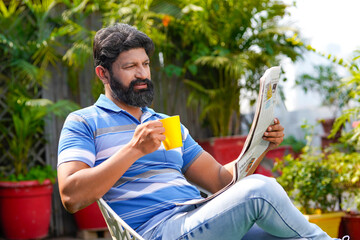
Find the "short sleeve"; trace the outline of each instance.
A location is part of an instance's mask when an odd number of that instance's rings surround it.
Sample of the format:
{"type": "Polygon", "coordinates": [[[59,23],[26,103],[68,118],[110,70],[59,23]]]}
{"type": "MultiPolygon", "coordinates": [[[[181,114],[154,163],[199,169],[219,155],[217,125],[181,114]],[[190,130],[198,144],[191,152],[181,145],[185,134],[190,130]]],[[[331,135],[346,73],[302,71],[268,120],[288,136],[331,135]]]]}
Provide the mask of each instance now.
{"type": "Polygon", "coordinates": [[[75,161],[80,161],[85,163],[91,167],[93,167],[95,163],[95,151],[94,132],[86,121],[79,115],[72,113],[67,118],[62,129],[59,141],[58,154],[58,166],[64,162],[75,161]]]}
{"type": "Polygon", "coordinates": [[[193,139],[189,133],[188,129],[184,126],[182,124],[183,140],[183,163],[182,172],[185,173],[188,168],[201,154],[204,151],[200,145],[193,139]]]}

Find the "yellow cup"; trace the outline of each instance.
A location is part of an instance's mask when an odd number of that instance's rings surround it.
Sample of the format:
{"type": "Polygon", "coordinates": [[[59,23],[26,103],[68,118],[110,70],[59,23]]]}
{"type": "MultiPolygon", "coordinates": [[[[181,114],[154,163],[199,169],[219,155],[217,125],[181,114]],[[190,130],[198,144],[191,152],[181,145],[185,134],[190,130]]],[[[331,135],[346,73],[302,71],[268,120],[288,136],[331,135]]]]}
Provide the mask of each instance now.
{"type": "Polygon", "coordinates": [[[182,147],[182,139],[180,122],[180,118],[178,115],[174,116],[159,120],[163,123],[163,127],[165,128],[165,132],[164,134],[166,137],[165,141],[163,141],[166,150],[174,149],[175,148],[182,147]]]}

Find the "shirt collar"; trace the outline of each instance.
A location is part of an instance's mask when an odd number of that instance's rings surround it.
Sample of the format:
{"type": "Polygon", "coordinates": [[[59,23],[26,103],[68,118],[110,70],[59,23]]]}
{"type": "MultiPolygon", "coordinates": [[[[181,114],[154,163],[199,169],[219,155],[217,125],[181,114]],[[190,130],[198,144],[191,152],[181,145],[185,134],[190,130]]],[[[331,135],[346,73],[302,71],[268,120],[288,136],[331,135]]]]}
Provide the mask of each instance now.
{"type": "Polygon", "coordinates": [[[102,93],[96,102],[95,105],[101,108],[102,108],[116,112],[118,112],[125,111],[119,107],[112,101],[103,94],[102,93]]]}
{"type": "Polygon", "coordinates": [[[150,118],[151,117],[157,115],[158,117],[158,114],[152,109],[147,107],[143,107],[145,108],[142,108],[142,111],[143,113],[141,117],[140,121],[143,122],[150,118]]]}

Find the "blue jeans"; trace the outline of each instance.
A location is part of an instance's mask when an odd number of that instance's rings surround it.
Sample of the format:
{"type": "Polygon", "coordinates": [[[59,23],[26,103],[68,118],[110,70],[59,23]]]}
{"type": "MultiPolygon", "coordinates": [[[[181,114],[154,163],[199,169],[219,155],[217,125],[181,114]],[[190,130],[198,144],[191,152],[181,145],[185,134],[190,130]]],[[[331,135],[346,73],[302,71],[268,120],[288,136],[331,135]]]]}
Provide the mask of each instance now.
{"type": "Polygon", "coordinates": [[[235,184],[229,189],[215,198],[201,205],[195,205],[185,206],[164,221],[152,230],[144,235],[144,239],[169,240],[178,240],[183,239],[190,240],[209,240],[213,239],[230,240],[234,239],[241,240],[255,223],[266,232],[274,236],[281,238],[292,239],[298,239],[325,240],[332,239],[316,225],[308,222],[297,208],[293,204],[282,187],[277,183],[275,179],[266,177],[261,175],[252,175],[243,179],[235,184]]]}

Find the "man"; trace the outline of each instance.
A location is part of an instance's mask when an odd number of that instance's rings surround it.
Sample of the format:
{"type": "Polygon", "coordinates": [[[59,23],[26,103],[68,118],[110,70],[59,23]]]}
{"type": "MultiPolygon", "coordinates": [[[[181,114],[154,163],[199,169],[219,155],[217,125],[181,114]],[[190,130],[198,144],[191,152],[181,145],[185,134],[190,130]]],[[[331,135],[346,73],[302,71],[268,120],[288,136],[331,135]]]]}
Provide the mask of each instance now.
{"type": "MultiPolygon", "coordinates": [[[[233,163],[222,166],[193,140],[186,128],[182,126],[183,147],[174,150],[166,151],[161,142],[165,140],[163,124],[158,120],[167,117],[148,108],[153,98],[153,85],[151,81],[149,57],[154,49],[152,40],[143,33],[128,25],[117,24],[98,31],[95,37],[93,50],[96,74],[104,84],[105,92],[94,105],[70,114],[66,120],[60,137],[58,159],[58,178],[60,194],[64,207],[70,212],[75,212],[89,205],[101,197],[132,227],[147,239],[241,239],[244,235],[255,223],[266,231],[276,236],[289,238],[332,239],[318,227],[306,221],[299,211],[294,207],[284,191],[275,180],[259,175],[248,176],[234,185],[228,190],[205,204],[181,206],[175,205],[189,200],[201,198],[199,191],[187,181],[190,181],[213,193],[221,189],[231,181],[233,172],[233,163]]],[[[268,150],[276,148],[283,140],[283,128],[275,118],[275,124],[269,127],[264,134],[264,139],[270,142],[268,150]]]]}

